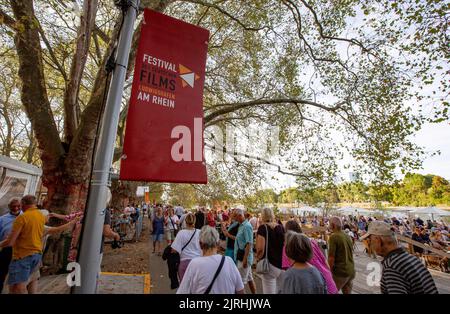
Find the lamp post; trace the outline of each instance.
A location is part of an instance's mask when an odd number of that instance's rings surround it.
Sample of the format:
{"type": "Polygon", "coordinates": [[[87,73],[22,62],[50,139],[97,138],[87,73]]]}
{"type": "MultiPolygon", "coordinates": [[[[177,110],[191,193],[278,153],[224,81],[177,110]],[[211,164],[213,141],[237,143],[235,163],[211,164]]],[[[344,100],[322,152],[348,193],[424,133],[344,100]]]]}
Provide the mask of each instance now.
{"type": "Polygon", "coordinates": [[[73,292],[77,294],[91,294],[96,293],[98,279],[102,257],[100,253],[102,242],[103,225],[105,218],[105,210],[111,175],[111,169],[120,111],[121,102],[135,21],[138,13],[139,0],[123,0],[119,1],[115,1],[116,5],[120,6],[124,15],[117,48],[117,57],[115,61],[111,82],[109,87],[107,100],[94,161],[93,173],[89,190],[87,207],[84,220],[83,232],[81,240],[79,261],[81,273],[81,285],[74,288],[73,292]]]}

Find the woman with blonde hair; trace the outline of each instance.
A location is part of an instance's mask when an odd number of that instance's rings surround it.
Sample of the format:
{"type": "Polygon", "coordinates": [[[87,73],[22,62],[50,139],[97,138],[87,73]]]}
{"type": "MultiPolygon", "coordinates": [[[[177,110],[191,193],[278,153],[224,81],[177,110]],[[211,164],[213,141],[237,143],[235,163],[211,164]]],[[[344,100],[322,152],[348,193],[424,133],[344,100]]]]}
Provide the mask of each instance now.
{"type": "Polygon", "coordinates": [[[263,293],[266,294],[276,294],[280,288],[282,269],[282,252],[284,244],[285,232],[283,226],[275,222],[275,216],[272,210],[273,209],[265,208],[261,210],[261,220],[262,224],[258,227],[256,242],[256,255],[258,261],[264,258],[268,258],[270,271],[265,274],[261,274],[263,293]]]}
{"type": "Polygon", "coordinates": [[[194,214],[188,213],[185,219],[186,228],[178,232],[177,236],[171,246],[173,251],[179,252],[180,256],[180,263],[178,269],[179,280],[181,281],[188,266],[192,259],[201,256],[202,252],[200,247],[199,238],[200,231],[194,227],[196,219],[194,214]]]}

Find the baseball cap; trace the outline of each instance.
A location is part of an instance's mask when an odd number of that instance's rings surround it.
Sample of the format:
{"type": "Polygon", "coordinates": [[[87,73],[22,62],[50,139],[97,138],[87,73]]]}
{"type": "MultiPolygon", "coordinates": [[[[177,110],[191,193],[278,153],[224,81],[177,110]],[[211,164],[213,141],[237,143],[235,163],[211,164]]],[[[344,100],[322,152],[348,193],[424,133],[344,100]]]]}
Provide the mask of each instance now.
{"type": "Polygon", "coordinates": [[[374,221],[369,225],[368,230],[369,231],[360,238],[362,241],[371,235],[384,236],[390,236],[394,233],[393,232],[390,225],[382,221],[374,221]]]}

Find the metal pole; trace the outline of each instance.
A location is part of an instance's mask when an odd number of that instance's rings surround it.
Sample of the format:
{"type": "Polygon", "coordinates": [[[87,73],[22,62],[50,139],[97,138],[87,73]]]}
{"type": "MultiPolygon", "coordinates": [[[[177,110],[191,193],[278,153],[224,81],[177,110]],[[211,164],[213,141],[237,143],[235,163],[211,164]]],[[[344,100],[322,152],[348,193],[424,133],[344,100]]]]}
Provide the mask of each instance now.
{"type": "Polygon", "coordinates": [[[74,293],[79,294],[91,294],[96,293],[97,287],[97,282],[100,270],[101,260],[100,252],[105,214],[107,191],[110,185],[110,172],[113,158],[114,146],[117,130],[120,111],[120,107],[123,91],[135,20],[137,15],[137,9],[139,6],[139,0],[129,0],[130,5],[126,10],[117,48],[117,56],[110,86],[97,148],[96,153],[92,178],[89,193],[88,205],[84,220],[84,228],[80,250],[80,255],[79,259],[81,275],[81,285],[74,288],[74,293]]]}

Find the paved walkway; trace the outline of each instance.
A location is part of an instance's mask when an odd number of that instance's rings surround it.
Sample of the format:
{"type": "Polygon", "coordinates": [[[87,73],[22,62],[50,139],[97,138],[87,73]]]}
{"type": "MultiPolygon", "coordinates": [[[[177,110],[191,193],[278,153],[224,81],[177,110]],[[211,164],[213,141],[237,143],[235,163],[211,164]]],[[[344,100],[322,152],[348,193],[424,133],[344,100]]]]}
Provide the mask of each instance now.
{"type": "MultiPolygon", "coordinates": [[[[150,253],[149,259],[150,273],[145,275],[110,273],[102,273],[99,285],[99,293],[120,294],[139,294],[143,293],[162,294],[174,294],[177,290],[171,290],[166,262],[159,256],[150,253]]],[[[357,274],[354,283],[353,294],[379,294],[380,290],[376,282],[377,277],[374,275],[374,271],[378,266],[381,270],[380,262],[381,258],[374,259],[369,257],[363,252],[362,245],[358,244],[354,256],[356,272],[357,274]]],[[[66,284],[66,275],[55,275],[42,277],[39,284],[40,288],[40,293],[69,293],[69,289],[66,284]]],[[[435,270],[430,270],[440,293],[445,294],[450,294],[450,274],[443,273],[435,270]]],[[[261,280],[255,272],[253,272],[258,293],[262,293],[261,280]]],[[[250,293],[247,287],[245,293],[250,293]]]]}
{"type": "MultiPolygon", "coordinates": [[[[380,258],[375,259],[368,257],[366,253],[364,253],[362,245],[358,243],[354,253],[354,257],[356,272],[356,277],[354,281],[353,294],[380,294],[380,289],[377,283],[376,277],[374,274],[374,270],[377,266],[381,270],[380,258]]],[[[150,267],[152,280],[151,287],[151,293],[160,294],[158,293],[168,294],[172,294],[176,292],[176,290],[171,290],[166,263],[159,257],[153,254],[150,258],[150,267]]],[[[430,270],[440,293],[450,294],[450,274],[443,273],[439,271],[430,270]]],[[[258,293],[262,293],[262,289],[261,280],[257,274],[253,271],[253,275],[256,284],[258,293]]],[[[247,287],[246,289],[246,293],[250,293],[247,287]]]]}
{"type": "MultiPolygon", "coordinates": [[[[150,274],[133,274],[111,273],[101,273],[100,280],[99,278],[98,294],[150,294],[150,274]]],[[[39,294],[70,294],[70,289],[66,282],[67,274],[63,274],[59,275],[43,276],[39,281],[39,294]]],[[[6,287],[3,292],[5,294],[8,292],[6,287]]]]}

